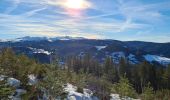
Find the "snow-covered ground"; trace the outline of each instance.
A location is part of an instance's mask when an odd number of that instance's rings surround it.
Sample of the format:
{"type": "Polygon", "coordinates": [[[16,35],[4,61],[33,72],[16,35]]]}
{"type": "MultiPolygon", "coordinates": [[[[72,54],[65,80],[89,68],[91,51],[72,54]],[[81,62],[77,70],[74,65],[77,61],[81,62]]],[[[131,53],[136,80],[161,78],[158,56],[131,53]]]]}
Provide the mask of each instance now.
{"type": "Polygon", "coordinates": [[[44,54],[49,55],[52,53],[43,49],[39,49],[30,47],[27,47],[33,51],[33,53],[40,53],[44,54]]]}
{"type": "Polygon", "coordinates": [[[33,85],[37,83],[38,81],[37,77],[34,76],[36,75],[30,74],[32,75],[28,75],[28,80],[29,78],[28,83],[29,85],[33,85]]]}
{"type": "Polygon", "coordinates": [[[66,86],[65,88],[64,86],[64,91],[68,93],[67,99],[70,100],[99,100],[97,97],[93,96],[93,92],[88,89],[83,89],[83,93],[81,93],[77,92],[77,87],[72,85],[73,84],[69,84],[69,82],[66,86]]]}
{"type": "Polygon", "coordinates": [[[120,95],[118,94],[111,94],[110,97],[111,95],[111,99],[109,100],[141,100],[139,99],[134,99],[126,96],[124,97],[120,97],[120,95]]]}
{"type": "Polygon", "coordinates": [[[128,60],[131,64],[136,64],[140,62],[136,59],[135,55],[131,54],[129,54],[127,58],[128,60]]]}
{"type": "MultiPolygon", "coordinates": [[[[8,85],[13,87],[16,88],[15,93],[14,93],[9,96],[10,100],[21,100],[21,96],[20,98],[21,95],[26,93],[27,91],[23,89],[20,87],[21,83],[20,80],[18,80],[14,78],[9,77],[2,75],[0,75],[0,81],[5,81],[5,79],[8,85]]],[[[37,82],[37,78],[33,75],[28,75],[28,80],[29,78],[28,84],[31,85],[35,84],[37,82]]]]}
{"type": "Polygon", "coordinates": [[[9,78],[8,77],[7,82],[10,86],[16,87],[19,87],[21,83],[20,81],[14,78],[9,78]]]}
{"type": "Polygon", "coordinates": [[[154,61],[155,61],[163,65],[167,65],[170,64],[170,58],[162,57],[161,56],[146,54],[148,55],[144,55],[145,60],[151,63],[154,61]]]}
{"type": "Polygon", "coordinates": [[[125,58],[125,56],[124,52],[113,52],[111,55],[113,59],[113,63],[114,61],[117,65],[118,64],[121,58],[125,58]]]}
{"type": "MultiPolygon", "coordinates": [[[[77,92],[77,87],[71,84],[67,83],[68,84],[64,85],[64,90],[67,94],[68,92],[67,99],[68,100],[101,100],[99,99],[95,96],[93,96],[93,92],[91,90],[87,89],[84,88],[83,91],[83,93],[81,93],[77,92]]],[[[23,89],[19,88],[16,87],[19,87],[21,83],[20,82],[20,81],[14,78],[12,78],[2,75],[0,75],[0,81],[4,81],[2,80],[7,79],[7,84],[16,88],[15,93],[8,97],[12,100],[21,100],[20,96],[23,94],[25,94],[27,91],[23,89]]],[[[138,100],[140,99],[135,99],[127,97],[121,98],[119,94],[111,94],[110,97],[111,95],[111,99],[109,100],[138,100]]],[[[36,77],[34,75],[30,75],[28,76],[29,80],[29,85],[32,85],[36,83],[37,81],[36,77]]],[[[48,99],[48,95],[44,94],[43,97],[43,100],[48,100],[47,97],[48,99]]],[[[42,100],[42,99],[38,99],[41,100],[42,100]]],[[[57,98],[56,100],[58,100],[57,98]]]]}
{"type": "Polygon", "coordinates": [[[107,47],[108,46],[95,46],[95,48],[99,51],[107,47]]]}

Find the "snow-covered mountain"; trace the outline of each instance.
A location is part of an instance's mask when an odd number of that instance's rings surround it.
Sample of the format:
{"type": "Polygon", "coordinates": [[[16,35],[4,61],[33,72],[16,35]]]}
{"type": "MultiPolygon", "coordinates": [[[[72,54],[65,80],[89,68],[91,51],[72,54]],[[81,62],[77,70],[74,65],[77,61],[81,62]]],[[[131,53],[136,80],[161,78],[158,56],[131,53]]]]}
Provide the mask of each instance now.
{"type": "Polygon", "coordinates": [[[27,37],[23,37],[9,40],[7,41],[16,42],[31,41],[47,41],[52,42],[58,40],[77,40],[86,39],[82,37],[72,37],[68,36],[54,37],[53,38],[47,37],[35,37],[25,36],[27,37]]]}
{"type": "Polygon", "coordinates": [[[125,42],[127,41],[107,40],[103,40],[87,39],[80,37],[72,37],[66,36],[64,37],[57,37],[53,38],[43,37],[25,37],[12,40],[12,42],[2,41],[0,43],[0,49],[8,47],[12,47],[15,52],[18,53],[23,53],[29,56],[29,57],[33,57],[40,60],[42,62],[48,63],[50,60],[50,56],[54,54],[60,56],[58,57],[64,58],[71,55],[80,56],[80,57],[86,55],[84,54],[89,54],[96,59],[97,59],[102,62],[103,62],[106,57],[108,56],[112,57],[112,58],[115,63],[119,63],[120,59],[124,58],[132,64],[136,64],[141,62],[145,60],[151,63],[156,62],[159,64],[166,65],[170,64],[170,43],[155,43],[147,42],[131,41],[125,42]]]}
{"type": "Polygon", "coordinates": [[[170,58],[162,57],[163,56],[154,55],[146,54],[148,55],[144,55],[145,60],[151,63],[154,62],[158,62],[159,64],[166,65],[170,64],[170,58]]]}

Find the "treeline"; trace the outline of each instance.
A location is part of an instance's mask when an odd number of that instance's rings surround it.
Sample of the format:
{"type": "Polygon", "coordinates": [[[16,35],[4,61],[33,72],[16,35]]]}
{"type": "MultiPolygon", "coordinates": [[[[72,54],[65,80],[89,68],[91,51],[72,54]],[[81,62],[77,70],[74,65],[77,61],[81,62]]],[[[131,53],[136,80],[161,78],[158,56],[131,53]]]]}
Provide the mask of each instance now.
{"type": "Polygon", "coordinates": [[[120,60],[119,64],[114,63],[111,57],[107,57],[104,62],[102,64],[89,55],[88,54],[83,57],[74,57],[76,56],[68,57],[67,60],[66,65],[66,69],[71,70],[77,73],[78,74],[83,72],[84,73],[89,74],[96,77],[100,79],[104,79],[108,84],[114,84],[110,90],[115,93],[124,94],[123,91],[130,92],[125,95],[128,96],[133,97],[138,96],[134,94],[142,94],[140,98],[144,97],[146,99],[145,95],[151,95],[147,98],[151,98],[148,100],[152,100],[155,98],[162,100],[169,100],[170,98],[170,65],[165,67],[165,66],[160,65],[156,64],[150,64],[149,62],[145,61],[139,64],[130,64],[126,59],[122,58],[120,60]],[[123,90],[127,87],[124,87],[126,83],[129,84],[129,89],[132,91],[127,90],[123,90]],[[118,86],[115,84],[120,83],[118,86]],[[121,84],[124,86],[119,86],[121,84]]]}
{"type": "MultiPolygon", "coordinates": [[[[82,57],[77,57],[73,56],[67,58],[65,65],[59,65],[56,57],[51,64],[39,64],[36,60],[30,59],[26,56],[21,54],[22,55],[17,55],[10,49],[4,49],[0,54],[0,74],[5,76],[12,77],[21,81],[21,84],[19,88],[26,90],[27,92],[21,96],[23,100],[36,100],[39,98],[43,98],[43,94],[48,94],[47,97],[48,100],[52,100],[57,97],[62,100],[67,97],[67,93],[63,91],[63,84],[70,83],[78,87],[77,91],[82,93],[84,88],[92,90],[95,96],[96,96],[101,100],[110,100],[110,94],[113,93],[119,94],[123,97],[127,97],[126,96],[134,98],[139,98],[143,100],[169,100],[170,96],[170,66],[163,68],[162,66],[154,65],[144,62],[140,64],[136,65],[132,65],[122,58],[119,64],[115,64],[112,59],[113,58],[108,57],[103,64],[99,63],[99,62],[89,55],[82,57]],[[29,85],[28,82],[29,80],[28,75],[34,75],[38,80],[37,84],[29,85]]],[[[2,100],[6,100],[11,94],[15,95],[15,91],[17,88],[12,87],[6,84],[6,80],[0,80],[0,97],[2,100]]]]}

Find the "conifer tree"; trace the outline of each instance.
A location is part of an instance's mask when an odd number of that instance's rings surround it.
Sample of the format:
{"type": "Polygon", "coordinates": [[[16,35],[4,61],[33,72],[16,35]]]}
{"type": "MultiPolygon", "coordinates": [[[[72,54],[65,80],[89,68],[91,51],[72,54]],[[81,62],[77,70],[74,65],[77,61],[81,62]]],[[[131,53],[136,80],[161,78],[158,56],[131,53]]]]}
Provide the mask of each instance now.
{"type": "Polygon", "coordinates": [[[112,88],[112,92],[114,93],[118,93],[119,94],[123,97],[127,97],[128,96],[129,97],[136,98],[137,95],[135,90],[134,89],[132,85],[126,77],[121,77],[118,83],[114,84],[112,88]]]}
{"type": "Polygon", "coordinates": [[[121,58],[120,60],[119,71],[119,75],[122,76],[126,76],[127,72],[127,64],[124,58],[121,58]]]}
{"type": "Polygon", "coordinates": [[[154,94],[153,89],[150,85],[150,82],[145,88],[144,86],[144,90],[141,96],[142,100],[154,100],[154,94]]]}

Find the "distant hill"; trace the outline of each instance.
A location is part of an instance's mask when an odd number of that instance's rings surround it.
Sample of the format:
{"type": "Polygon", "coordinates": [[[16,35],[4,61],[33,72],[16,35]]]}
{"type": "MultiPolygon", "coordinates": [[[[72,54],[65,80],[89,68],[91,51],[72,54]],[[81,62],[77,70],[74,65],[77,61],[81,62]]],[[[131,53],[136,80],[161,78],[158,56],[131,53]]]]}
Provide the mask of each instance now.
{"type": "Polygon", "coordinates": [[[5,41],[0,40],[0,49],[4,48],[9,47],[13,48],[15,52],[19,54],[22,53],[26,54],[30,57],[36,58],[41,62],[45,63],[49,63],[50,61],[50,57],[55,54],[62,58],[73,55],[80,56],[82,56],[88,53],[89,54],[95,58],[102,62],[107,56],[111,56],[112,57],[114,62],[118,63],[121,57],[127,59],[130,63],[134,64],[139,63],[145,60],[146,60],[151,63],[155,63],[165,65],[170,64],[170,43],[154,43],[150,42],[134,41],[126,41],[110,40],[106,40],[88,39],[81,37],[71,37],[67,36],[65,37],[57,37],[53,38],[41,37],[26,37],[5,41]]]}

